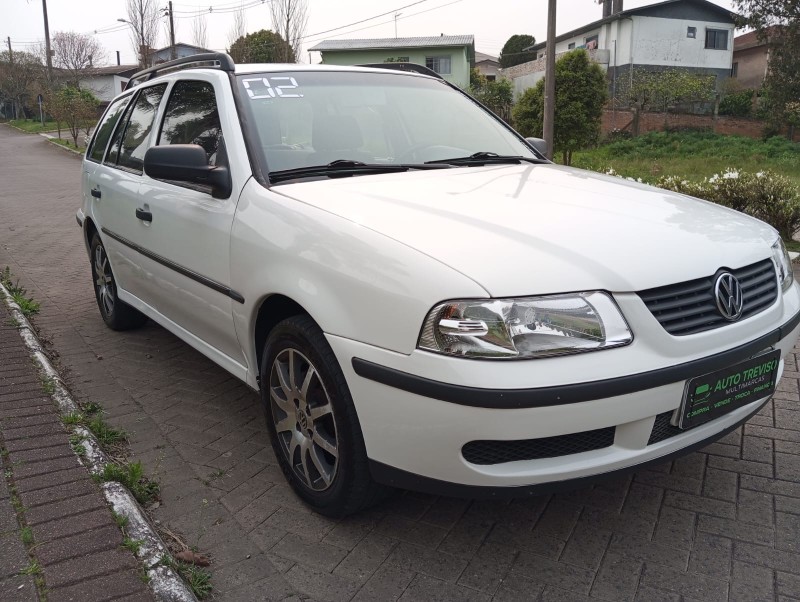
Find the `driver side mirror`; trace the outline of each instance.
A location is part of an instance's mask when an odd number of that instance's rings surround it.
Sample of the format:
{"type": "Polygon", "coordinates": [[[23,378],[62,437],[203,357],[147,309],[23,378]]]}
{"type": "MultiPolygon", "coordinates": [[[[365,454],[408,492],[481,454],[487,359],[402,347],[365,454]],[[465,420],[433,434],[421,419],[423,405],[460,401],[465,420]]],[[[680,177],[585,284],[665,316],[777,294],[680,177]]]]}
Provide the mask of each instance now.
{"type": "Polygon", "coordinates": [[[172,145],[154,146],[147,150],[144,157],[144,172],[149,176],[154,179],[188,183],[210,187],[213,198],[228,198],[232,191],[232,184],[229,170],[225,167],[208,165],[206,152],[201,146],[193,144],[176,144],[172,145]]]}
{"type": "Polygon", "coordinates": [[[547,156],[547,144],[545,140],[541,138],[530,137],[526,137],[525,140],[538,152],[545,157],[547,156]]]}

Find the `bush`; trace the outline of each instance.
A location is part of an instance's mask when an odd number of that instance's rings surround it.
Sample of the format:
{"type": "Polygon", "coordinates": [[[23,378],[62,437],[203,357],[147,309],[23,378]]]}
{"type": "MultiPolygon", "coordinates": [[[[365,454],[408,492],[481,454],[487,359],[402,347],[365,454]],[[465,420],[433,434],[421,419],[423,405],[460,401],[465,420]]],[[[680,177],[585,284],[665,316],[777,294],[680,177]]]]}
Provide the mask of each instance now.
{"type": "Polygon", "coordinates": [[[721,174],[716,174],[700,182],[692,182],[673,176],[662,177],[654,182],[656,186],[707,200],[740,211],[764,221],[776,228],[784,240],[791,240],[794,234],[800,227],[800,196],[797,189],[788,178],[769,171],[760,171],[756,173],[729,170],[721,174]]]}
{"type": "Polygon", "coordinates": [[[726,95],[721,99],[719,106],[719,114],[742,117],[750,116],[752,112],[752,104],[753,90],[743,90],[738,92],[734,92],[726,95]]]}

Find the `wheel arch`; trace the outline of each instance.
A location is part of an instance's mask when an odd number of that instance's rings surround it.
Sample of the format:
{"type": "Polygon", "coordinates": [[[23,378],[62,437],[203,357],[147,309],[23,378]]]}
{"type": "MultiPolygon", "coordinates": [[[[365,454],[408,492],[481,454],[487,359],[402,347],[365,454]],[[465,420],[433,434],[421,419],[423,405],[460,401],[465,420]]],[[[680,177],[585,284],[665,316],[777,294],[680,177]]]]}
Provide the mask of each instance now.
{"type": "Polygon", "coordinates": [[[99,231],[91,217],[87,216],[84,220],[83,228],[84,236],[84,241],[88,252],[90,248],[93,235],[99,232],[99,231]]]}
{"type": "Polygon", "coordinates": [[[255,369],[258,375],[260,372],[264,346],[271,330],[280,322],[295,315],[307,315],[313,320],[313,316],[301,305],[289,297],[282,294],[272,294],[263,299],[259,305],[252,339],[255,346],[255,355],[257,362],[255,369]]]}

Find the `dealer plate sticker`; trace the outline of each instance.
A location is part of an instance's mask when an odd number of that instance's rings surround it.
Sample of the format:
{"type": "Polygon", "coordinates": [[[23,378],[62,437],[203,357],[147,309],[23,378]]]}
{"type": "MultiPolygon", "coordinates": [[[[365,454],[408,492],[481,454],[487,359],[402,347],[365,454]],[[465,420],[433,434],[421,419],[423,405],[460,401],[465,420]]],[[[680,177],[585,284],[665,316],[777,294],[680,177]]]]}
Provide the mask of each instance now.
{"type": "Polygon", "coordinates": [[[688,383],[679,418],[679,427],[683,429],[691,428],[717,418],[734,409],[771,395],[774,391],[780,358],[780,350],[775,350],[749,359],[733,366],[692,379],[688,383]]]}

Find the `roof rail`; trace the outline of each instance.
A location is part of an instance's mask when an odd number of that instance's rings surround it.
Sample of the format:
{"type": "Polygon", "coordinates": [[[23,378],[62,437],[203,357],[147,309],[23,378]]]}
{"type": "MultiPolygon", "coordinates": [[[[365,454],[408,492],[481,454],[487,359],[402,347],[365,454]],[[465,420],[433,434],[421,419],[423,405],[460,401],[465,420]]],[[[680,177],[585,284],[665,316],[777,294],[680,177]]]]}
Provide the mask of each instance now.
{"type": "Polygon", "coordinates": [[[126,85],[126,90],[144,81],[147,81],[165,73],[186,69],[207,67],[218,68],[224,71],[233,72],[235,68],[234,60],[226,53],[220,52],[211,52],[191,55],[159,64],[133,74],[126,85]]]}
{"type": "Polygon", "coordinates": [[[412,72],[429,76],[442,80],[445,80],[441,75],[429,68],[419,64],[407,62],[389,62],[391,63],[368,64],[357,65],[363,67],[376,68],[412,72]]]}

